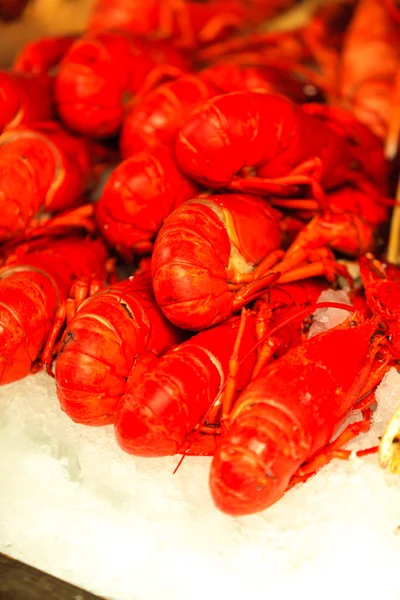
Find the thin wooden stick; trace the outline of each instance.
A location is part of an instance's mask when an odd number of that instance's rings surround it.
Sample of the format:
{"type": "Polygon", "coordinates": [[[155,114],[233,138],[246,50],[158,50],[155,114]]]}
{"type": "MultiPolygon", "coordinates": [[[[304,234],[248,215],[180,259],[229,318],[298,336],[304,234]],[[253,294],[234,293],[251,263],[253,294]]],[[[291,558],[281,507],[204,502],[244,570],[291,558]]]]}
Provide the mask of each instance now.
{"type": "MultiPolygon", "coordinates": [[[[393,211],[392,215],[388,247],[387,256],[387,260],[391,263],[396,264],[400,264],[400,207],[396,206],[393,211]]],[[[400,200],[400,176],[399,179],[396,194],[396,199],[398,203],[400,200]]]]}

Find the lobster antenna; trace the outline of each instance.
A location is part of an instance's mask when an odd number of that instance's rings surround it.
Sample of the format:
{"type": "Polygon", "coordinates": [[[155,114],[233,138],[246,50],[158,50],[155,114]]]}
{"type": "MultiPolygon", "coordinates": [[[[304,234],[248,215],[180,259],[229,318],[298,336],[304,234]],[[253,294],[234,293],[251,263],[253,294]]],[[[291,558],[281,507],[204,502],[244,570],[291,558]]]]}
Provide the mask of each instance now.
{"type": "MultiPolygon", "coordinates": [[[[388,245],[387,258],[388,262],[398,265],[400,262],[400,207],[398,205],[394,207],[391,220],[390,232],[388,245]]],[[[399,178],[396,193],[396,201],[399,202],[400,200],[400,176],[399,178]]]]}

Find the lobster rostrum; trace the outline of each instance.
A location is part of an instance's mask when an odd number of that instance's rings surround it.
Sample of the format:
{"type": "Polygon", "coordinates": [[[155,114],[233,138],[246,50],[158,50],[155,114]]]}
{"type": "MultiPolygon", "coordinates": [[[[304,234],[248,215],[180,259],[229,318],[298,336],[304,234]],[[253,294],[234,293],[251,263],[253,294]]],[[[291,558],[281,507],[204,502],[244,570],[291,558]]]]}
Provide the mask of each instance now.
{"type": "Polygon", "coordinates": [[[20,124],[25,124],[50,120],[53,116],[53,101],[51,85],[51,81],[47,76],[38,74],[27,74],[14,72],[0,71],[0,134],[4,129],[14,127],[20,124]]]}
{"type": "Polygon", "coordinates": [[[162,148],[154,148],[151,152],[145,151],[138,153],[119,164],[110,177],[97,204],[96,217],[101,231],[106,240],[130,263],[134,255],[150,253],[153,247],[153,242],[165,218],[183,202],[197,196],[198,187],[179,171],[170,150],[162,148]]]}
{"type": "MultiPolygon", "coordinates": [[[[266,509],[283,495],[294,475],[316,470],[319,460],[327,462],[329,453],[326,447],[347,413],[355,407],[364,390],[368,388],[369,376],[382,339],[379,335],[373,338],[377,324],[376,319],[365,322],[362,316],[356,313],[344,324],[312,338],[291,350],[261,371],[258,375],[237,398],[231,410],[226,416],[226,428],[212,463],[210,475],[210,487],[213,500],[218,508],[231,515],[251,514],[266,509]],[[308,467],[299,468],[309,460],[308,467]]],[[[368,427],[366,414],[365,420],[350,427],[351,437],[368,427]]],[[[346,434],[339,439],[350,439],[346,434]]]]}
{"type": "Polygon", "coordinates": [[[357,153],[344,135],[339,132],[336,125],[307,113],[305,109],[282,96],[252,92],[239,92],[220,95],[194,111],[177,135],[176,154],[179,166],[187,173],[202,184],[215,188],[227,188],[238,191],[293,195],[293,188],[304,185],[311,186],[314,196],[320,199],[324,196],[320,186],[327,190],[333,189],[352,179],[352,168],[358,168],[357,153]]]}
{"type": "Polygon", "coordinates": [[[118,402],[125,391],[126,382],[137,355],[145,351],[161,354],[183,339],[181,333],[165,319],[155,301],[152,290],[150,272],[145,270],[143,273],[114,285],[89,298],[81,305],[65,331],[55,365],[55,374],[58,399],[63,410],[76,422],[97,426],[113,423],[118,402]]]}
{"type": "Polygon", "coordinates": [[[96,137],[108,137],[117,134],[122,124],[126,105],[139,93],[143,93],[145,87],[152,85],[152,78],[161,73],[177,75],[190,69],[188,62],[181,54],[164,43],[155,41],[151,42],[125,32],[103,32],[95,34],[87,34],[81,37],[73,44],[60,63],[55,83],[55,93],[58,110],[64,122],[74,130],[96,137]]]}
{"type": "Polygon", "coordinates": [[[106,248],[100,240],[85,239],[78,234],[58,239],[42,238],[27,246],[18,248],[0,270],[0,346],[2,350],[0,357],[0,384],[9,383],[30,374],[32,363],[38,359],[48,340],[58,309],[70,294],[75,295],[74,290],[79,282],[89,287],[91,281],[103,282],[106,277],[106,248]]]}
{"type": "Polygon", "coordinates": [[[2,215],[0,227],[0,241],[4,241],[22,233],[41,208],[54,213],[77,205],[90,183],[91,175],[91,163],[89,146],[86,140],[71,135],[55,122],[47,122],[28,126],[20,126],[4,132],[0,137],[0,211],[2,215]]]}

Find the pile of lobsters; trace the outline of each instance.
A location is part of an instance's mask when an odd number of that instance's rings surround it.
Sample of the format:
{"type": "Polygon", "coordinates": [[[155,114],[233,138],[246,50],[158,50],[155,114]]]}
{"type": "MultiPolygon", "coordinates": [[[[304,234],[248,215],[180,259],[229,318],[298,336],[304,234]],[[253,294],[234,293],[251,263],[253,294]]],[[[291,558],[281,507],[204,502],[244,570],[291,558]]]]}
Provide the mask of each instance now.
{"type": "Polygon", "coordinates": [[[0,73],[0,385],[12,382],[44,368],[55,377],[60,407],[76,422],[93,426],[114,425],[117,442],[127,452],[138,456],[211,455],[210,490],[217,508],[235,516],[265,510],[295,484],[306,479],[334,457],[349,457],[342,445],[371,426],[376,385],[400,357],[400,270],[383,259],[395,194],[400,118],[400,12],[395,0],[347,0],[321,6],[302,25],[289,31],[259,31],[257,25],[294,4],[288,0],[180,0],[97,0],[84,35],[42,39],[24,47],[9,70],[0,73]],[[341,324],[310,337],[314,312],[321,307],[342,308],[347,316],[341,324]],[[318,301],[323,291],[347,286],[351,304],[318,301]],[[361,409],[362,418],[334,436],[349,412],[361,409]],[[349,272],[349,259],[358,267],[356,279],[349,272]]]}

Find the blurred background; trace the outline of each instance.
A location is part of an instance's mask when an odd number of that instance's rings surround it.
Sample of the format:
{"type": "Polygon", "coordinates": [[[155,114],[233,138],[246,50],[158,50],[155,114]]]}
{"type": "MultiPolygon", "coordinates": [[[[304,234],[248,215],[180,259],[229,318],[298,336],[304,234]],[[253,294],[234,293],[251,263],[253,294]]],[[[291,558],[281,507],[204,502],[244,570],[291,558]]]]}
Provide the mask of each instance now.
{"type": "Polygon", "coordinates": [[[0,0],[0,68],[9,65],[18,50],[28,41],[34,40],[44,36],[79,32],[84,29],[88,16],[94,0],[0,0]]]}
{"type": "MultiPolygon", "coordinates": [[[[96,0],[0,0],[0,68],[9,66],[17,52],[26,42],[35,40],[49,35],[68,34],[78,33],[84,30],[91,9],[96,0]]],[[[284,29],[289,29],[299,26],[307,21],[309,17],[319,5],[342,2],[344,0],[296,0],[289,11],[269,21],[266,28],[275,30],[284,29]]]]}

